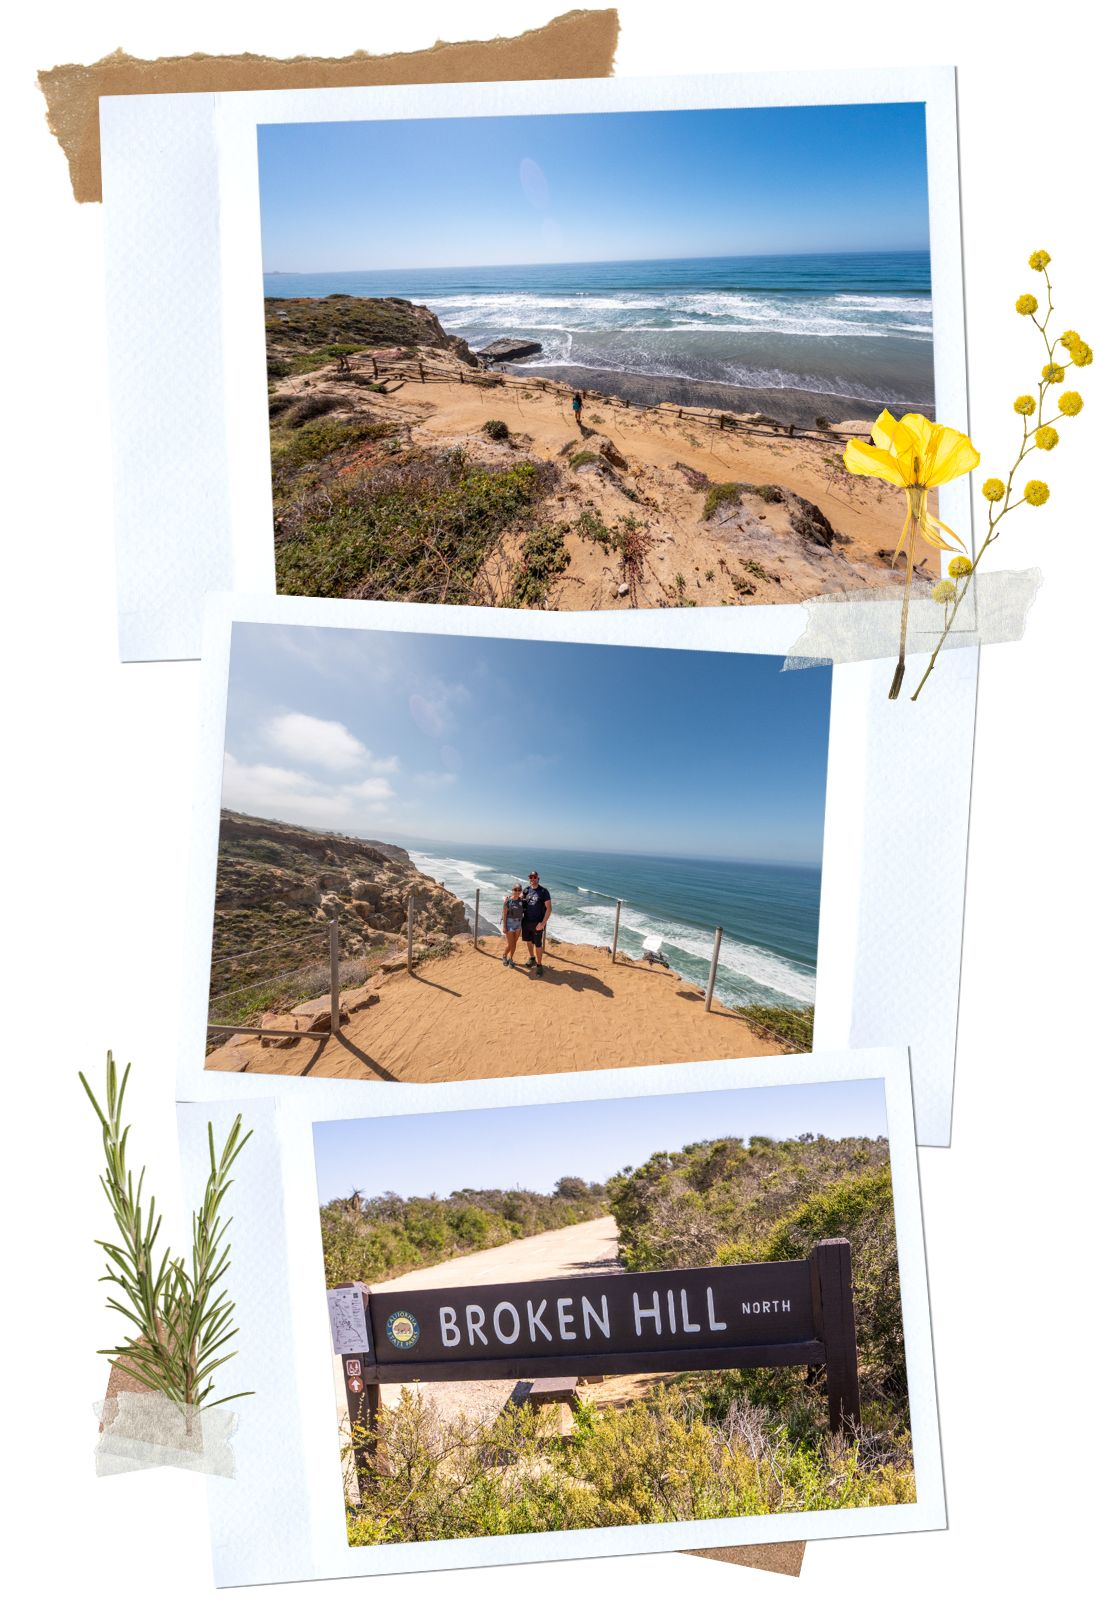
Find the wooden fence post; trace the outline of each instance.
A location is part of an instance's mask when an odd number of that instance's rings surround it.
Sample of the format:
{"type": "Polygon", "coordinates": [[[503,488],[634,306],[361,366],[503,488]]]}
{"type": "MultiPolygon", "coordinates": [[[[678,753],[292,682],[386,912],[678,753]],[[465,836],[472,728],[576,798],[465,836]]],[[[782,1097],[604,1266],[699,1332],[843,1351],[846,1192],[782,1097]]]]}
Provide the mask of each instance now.
{"type": "Polygon", "coordinates": [[[418,368],[420,380],[422,384],[426,382],[425,377],[423,363],[418,361],[418,368]]]}
{"type": "Polygon", "coordinates": [[[475,891],[474,939],[474,946],[476,950],[479,946],[480,906],[480,886],[475,891]]]}
{"type": "Polygon", "coordinates": [[[377,381],[379,373],[378,363],[376,358],[372,356],[372,366],[373,378],[377,381]]]}
{"type": "Polygon", "coordinates": [[[413,930],[414,908],[414,897],[410,894],[407,911],[407,927],[406,931],[407,945],[407,971],[412,974],[413,968],[413,930]]]}
{"type": "Polygon", "coordinates": [[[706,991],[705,1008],[707,1012],[711,1010],[717,970],[718,959],[723,936],[723,931],[721,927],[716,928],[706,991]]]}
{"type": "Polygon", "coordinates": [[[612,964],[616,961],[619,932],[622,901],[616,899],[616,905],[612,954],[611,956],[612,964]]]}
{"type": "Polygon", "coordinates": [[[851,1434],[860,1427],[861,1416],[850,1246],[848,1240],[832,1239],[815,1244],[810,1253],[811,1291],[815,1329],[826,1350],[825,1369],[831,1431],[851,1434]]]}
{"type": "Polygon", "coordinates": [[[339,1032],[340,1022],[340,952],[338,919],[334,916],[329,924],[330,988],[330,1029],[333,1036],[339,1032]]]}

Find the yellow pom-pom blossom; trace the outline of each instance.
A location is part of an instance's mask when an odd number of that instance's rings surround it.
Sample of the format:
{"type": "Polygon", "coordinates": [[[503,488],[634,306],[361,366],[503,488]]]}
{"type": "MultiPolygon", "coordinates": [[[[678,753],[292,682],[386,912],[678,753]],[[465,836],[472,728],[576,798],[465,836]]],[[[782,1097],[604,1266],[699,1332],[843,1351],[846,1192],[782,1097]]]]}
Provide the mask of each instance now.
{"type": "Polygon", "coordinates": [[[1024,491],[1024,498],[1029,505],[1036,506],[1042,506],[1049,498],[1049,486],[1041,480],[1030,480],[1026,485],[1024,491]]]}
{"type": "Polygon", "coordinates": [[[906,490],[908,512],[893,556],[901,551],[915,523],[926,542],[939,549],[950,549],[944,534],[960,547],[958,536],[927,509],[928,491],[971,471],[981,459],[967,435],[910,412],[899,420],[883,409],[872,429],[872,444],[849,439],[844,452],[845,467],[854,474],[875,477],[906,490]]]}
{"type": "Polygon", "coordinates": [[[931,597],[937,603],[947,604],[955,597],[957,592],[955,584],[947,580],[941,580],[932,588],[931,597]]]}
{"type": "Polygon", "coordinates": [[[1071,360],[1074,366],[1082,367],[1092,364],[1093,358],[1092,348],[1082,340],[1071,349],[1071,360]]]}
{"type": "Polygon", "coordinates": [[[1047,425],[1037,429],[1034,438],[1035,445],[1040,449],[1048,451],[1053,449],[1059,442],[1059,436],[1056,429],[1047,425]]]}
{"type": "Polygon", "coordinates": [[[951,578],[956,578],[967,576],[973,571],[973,564],[967,556],[957,556],[952,558],[948,565],[948,572],[951,578]]]}
{"type": "Polygon", "coordinates": [[[1043,250],[1039,250],[1031,254],[1029,258],[1029,265],[1033,270],[1040,271],[1044,270],[1051,260],[1050,254],[1043,250]]]}
{"type": "Polygon", "coordinates": [[[1065,376],[1065,368],[1055,363],[1049,363],[1043,368],[1041,376],[1043,380],[1052,383],[1059,383],[1063,381],[1065,376]]]}
{"type": "Polygon", "coordinates": [[[1080,334],[1074,330],[1066,330],[1060,337],[1060,342],[1068,348],[1070,348],[1082,342],[1080,334]]]}
{"type": "Polygon", "coordinates": [[[1006,487],[1004,482],[998,478],[992,477],[985,481],[982,487],[982,495],[991,502],[998,502],[1003,499],[1006,492],[1006,487]]]}
{"type": "Polygon", "coordinates": [[[1059,410],[1066,416],[1074,416],[1080,413],[1083,407],[1083,399],[1078,391],[1066,391],[1059,398],[1058,402],[1059,410]]]}
{"type": "Polygon", "coordinates": [[[1014,401],[1014,409],[1016,413],[1025,416],[1030,416],[1035,412],[1036,406],[1036,400],[1030,395],[1021,395],[1014,401]]]}
{"type": "Polygon", "coordinates": [[[1025,293],[1018,298],[1016,302],[1016,309],[1019,314],[1024,315],[1030,315],[1037,311],[1038,307],[1038,302],[1035,296],[1029,293],[1025,293]]]}

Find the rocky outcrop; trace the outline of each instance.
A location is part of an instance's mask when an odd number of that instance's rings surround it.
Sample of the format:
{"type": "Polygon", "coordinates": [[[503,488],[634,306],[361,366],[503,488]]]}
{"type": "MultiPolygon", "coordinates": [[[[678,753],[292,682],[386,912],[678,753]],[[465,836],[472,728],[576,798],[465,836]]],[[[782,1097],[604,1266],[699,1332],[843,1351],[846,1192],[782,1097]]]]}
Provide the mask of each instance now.
{"type": "Polygon", "coordinates": [[[537,341],[503,337],[495,340],[478,352],[479,356],[485,361],[494,362],[519,361],[542,352],[542,345],[537,341]]]}
{"type": "Polygon", "coordinates": [[[324,929],[334,915],[341,927],[341,953],[345,958],[364,953],[404,927],[410,893],[416,898],[418,935],[442,938],[466,929],[466,910],[461,900],[418,871],[405,851],[398,846],[306,829],[296,825],[222,812],[215,909],[214,959],[231,964],[237,952],[297,941],[324,957],[324,929]]]}

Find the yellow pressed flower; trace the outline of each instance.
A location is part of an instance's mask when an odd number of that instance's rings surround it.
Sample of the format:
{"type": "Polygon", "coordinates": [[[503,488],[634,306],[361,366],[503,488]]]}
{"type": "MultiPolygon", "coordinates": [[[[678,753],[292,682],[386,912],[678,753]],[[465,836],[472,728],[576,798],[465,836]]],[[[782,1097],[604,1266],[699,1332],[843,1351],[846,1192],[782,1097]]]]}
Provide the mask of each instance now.
{"type": "Polygon", "coordinates": [[[897,698],[905,669],[905,643],[917,531],[934,548],[950,550],[945,535],[960,549],[963,541],[927,508],[929,491],[973,470],[981,458],[968,437],[959,431],[931,421],[918,413],[909,413],[897,419],[883,409],[872,428],[872,443],[849,439],[844,452],[845,467],[854,474],[878,478],[905,490],[907,506],[905,518],[894,554],[895,561],[904,546],[908,563],[902,604],[899,658],[889,698],[897,698]]]}
{"type": "MultiPolygon", "coordinates": [[[[1043,369],[1041,375],[1042,379],[1050,383],[1059,383],[1063,381],[1065,376],[1065,370],[1063,366],[1049,362],[1043,369]]],[[[1073,358],[1076,364],[1083,364],[1075,361],[1081,347],[1077,347],[1073,358]]]]}
{"type": "Polygon", "coordinates": [[[1072,416],[1079,414],[1083,407],[1083,399],[1078,391],[1066,391],[1059,397],[1058,406],[1063,415],[1072,416]]]}
{"type": "Polygon", "coordinates": [[[948,580],[941,580],[932,588],[931,597],[935,602],[946,604],[956,597],[957,592],[955,584],[948,580]]]}
{"type": "Polygon", "coordinates": [[[1073,346],[1082,342],[1081,337],[1077,331],[1073,330],[1066,330],[1060,337],[1060,342],[1068,348],[1072,348],[1073,346]]]}
{"type": "Polygon", "coordinates": [[[1031,254],[1029,258],[1029,265],[1033,270],[1040,271],[1044,270],[1051,260],[1050,254],[1043,250],[1039,250],[1031,254]]]}
{"type": "Polygon", "coordinates": [[[1021,395],[1015,400],[1014,405],[1015,412],[1024,416],[1029,416],[1033,414],[1036,408],[1036,401],[1031,395],[1021,395]]]}
{"type": "Polygon", "coordinates": [[[1047,425],[1037,429],[1034,436],[1035,445],[1040,449],[1048,451],[1054,448],[1059,443],[1059,436],[1056,429],[1051,426],[1047,425]]]}
{"type": "Polygon", "coordinates": [[[949,562],[948,573],[953,578],[968,576],[973,570],[973,564],[967,556],[956,556],[949,562]]]}
{"type": "Polygon", "coordinates": [[[1048,485],[1040,480],[1031,480],[1025,485],[1024,498],[1027,503],[1033,506],[1041,506],[1048,500],[1050,491],[1048,485]]]}
{"type": "Polygon", "coordinates": [[[1038,308],[1038,302],[1035,296],[1029,293],[1025,293],[1018,298],[1016,302],[1016,309],[1019,314],[1024,315],[1032,315],[1038,308]]]}
{"type": "Polygon", "coordinates": [[[1092,364],[1093,358],[1092,348],[1082,340],[1072,348],[1071,361],[1076,367],[1082,367],[1092,364]]]}
{"type": "Polygon", "coordinates": [[[995,477],[991,477],[985,481],[982,487],[982,495],[991,502],[998,502],[1004,498],[1006,487],[1003,481],[995,477]]]}

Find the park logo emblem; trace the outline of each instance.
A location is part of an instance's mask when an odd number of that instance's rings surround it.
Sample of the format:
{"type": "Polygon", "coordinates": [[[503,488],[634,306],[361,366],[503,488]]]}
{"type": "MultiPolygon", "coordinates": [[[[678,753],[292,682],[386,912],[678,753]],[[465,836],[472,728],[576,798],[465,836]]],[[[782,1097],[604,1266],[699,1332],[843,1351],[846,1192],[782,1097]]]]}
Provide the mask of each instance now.
{"type": "Polygon", "coordinates": [[[419,1323],[415,1316],[410,1313],[398,1310],[392,1313],[388,1318],[386,1324],[386,1334],[388,1339],[396,1348],[404,1350],[411,1349],[418,1342],[421,1332],[419,1323]]]}

